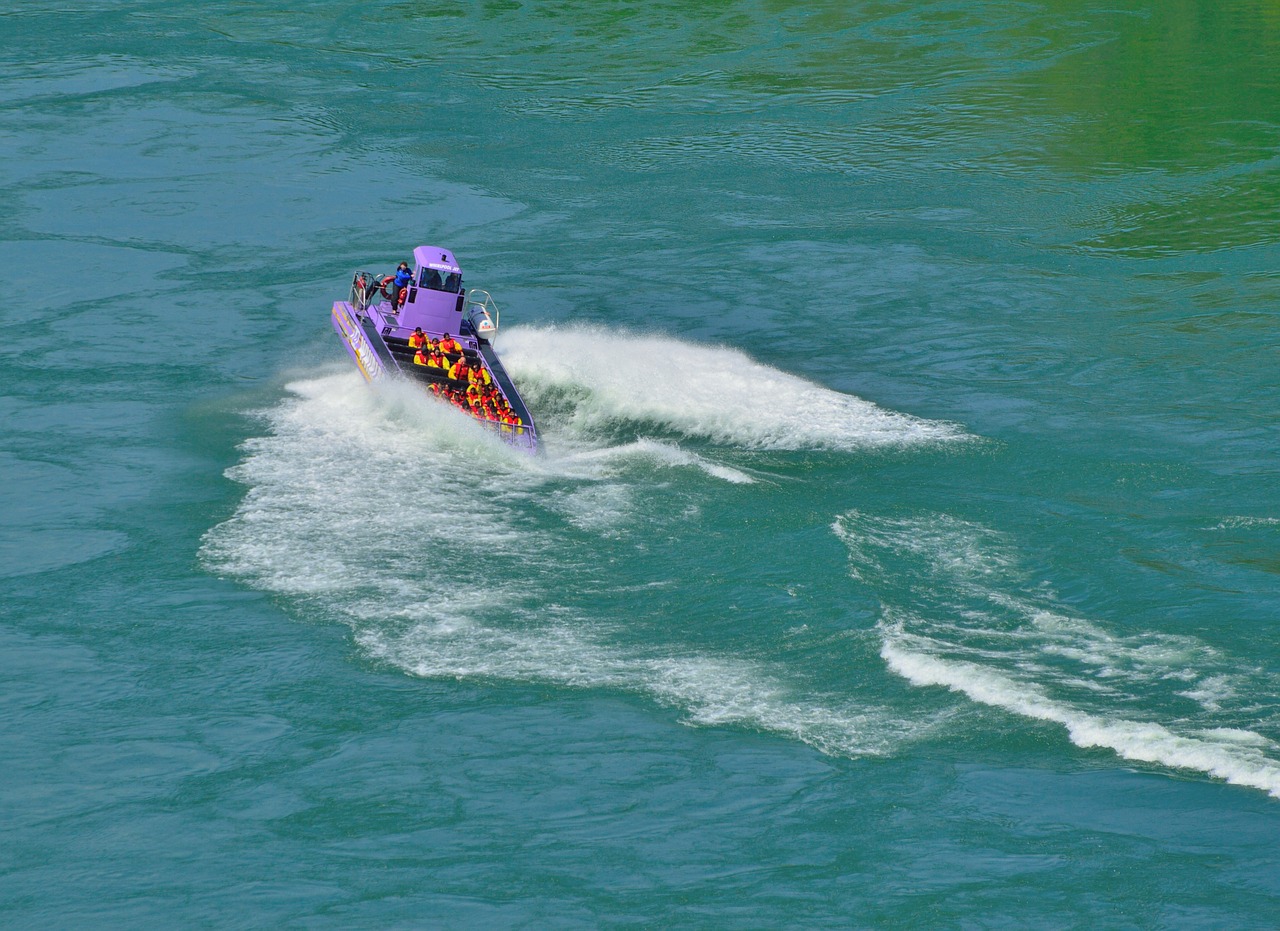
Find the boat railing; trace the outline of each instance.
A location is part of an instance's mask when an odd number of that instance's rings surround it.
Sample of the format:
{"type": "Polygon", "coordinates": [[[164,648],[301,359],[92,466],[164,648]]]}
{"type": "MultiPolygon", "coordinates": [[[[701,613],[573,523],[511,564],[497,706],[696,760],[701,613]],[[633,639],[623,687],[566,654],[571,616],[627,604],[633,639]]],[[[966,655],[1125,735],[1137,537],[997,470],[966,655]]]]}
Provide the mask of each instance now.
{"type": "Polygon", "coordinates": [[[353,275],[351,289],[350,302],[358,313],[364,313],[371,301],[373,295],[377,293],[380,286],[380,281],[374,274],[358,269],[353,275]]]}

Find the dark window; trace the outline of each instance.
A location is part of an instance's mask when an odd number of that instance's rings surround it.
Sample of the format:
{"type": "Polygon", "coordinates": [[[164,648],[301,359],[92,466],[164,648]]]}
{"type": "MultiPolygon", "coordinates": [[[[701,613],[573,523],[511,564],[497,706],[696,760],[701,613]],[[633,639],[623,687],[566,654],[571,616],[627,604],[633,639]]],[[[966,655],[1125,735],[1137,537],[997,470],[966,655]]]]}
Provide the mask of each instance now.
{"type": "Polygon", "coordinates": [[[419,282],[420,287],[457,294],[460,290],[462,281],[460,273],[452,272],[443,272],[437,268],[424,267],[421,271],[419,282]]]}

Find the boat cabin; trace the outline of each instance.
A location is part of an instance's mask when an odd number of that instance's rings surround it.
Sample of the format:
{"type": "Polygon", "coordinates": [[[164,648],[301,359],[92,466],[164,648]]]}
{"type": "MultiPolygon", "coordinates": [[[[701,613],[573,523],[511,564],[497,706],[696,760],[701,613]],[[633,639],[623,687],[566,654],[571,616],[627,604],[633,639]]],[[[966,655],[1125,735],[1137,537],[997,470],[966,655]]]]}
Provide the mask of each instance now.
{"type": "Polygon", "coordinates": [[[464,330],[463,314],[466,297],[462,282],[462,270],[449,250],[433,246],[420,246],[414,249],[414,276],[404,302],[397,315],[399,327],[411,330],[417,326],[428,332],[462,334],[464,330]]]}

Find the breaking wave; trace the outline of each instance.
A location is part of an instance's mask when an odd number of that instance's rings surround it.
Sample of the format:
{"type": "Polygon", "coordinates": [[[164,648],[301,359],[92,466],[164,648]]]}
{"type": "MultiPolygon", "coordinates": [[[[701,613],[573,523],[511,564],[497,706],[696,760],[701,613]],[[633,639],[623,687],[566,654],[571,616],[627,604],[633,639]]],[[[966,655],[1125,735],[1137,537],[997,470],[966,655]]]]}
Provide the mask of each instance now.
{"type": "Polygon", "coordinates": [[[1276,694],[1276,678],[1193,637],[1156,633],[1121,635],[1092,620],[1076,617],[1054,605],[1050,594],[1029,584],[1011,547],[1000,533],[940,514],[889,518],[852,512],[837,519],[833,529],[848,547],[853,575],[873,586],[882,598],[881,655],[890,670],[916,686],[940,686],[981,704],[1029,719],[1061,725],[1072,742],[1082,748],[1105,747],[1125,759],[1200,772],[1280,797],[1280,746],[1256,729],[1266,725],[1256,697],[1276,694]]]}
{"type": "Polygon", "coordinates": [[[603,329],[547,326],[514,328],[501,336],[502,358],[536,411],[550,411],[558,429],[573,436],[598,436],[614,423],[654,424],[682,435],[746,449],[791,450],[807,449],[850,450],[870,447],[915,445],[962,439],[966,435],[954,425],[887,411],[867,401],[823,387],[778,368],[761,363],[732,348],[603,329]]]}

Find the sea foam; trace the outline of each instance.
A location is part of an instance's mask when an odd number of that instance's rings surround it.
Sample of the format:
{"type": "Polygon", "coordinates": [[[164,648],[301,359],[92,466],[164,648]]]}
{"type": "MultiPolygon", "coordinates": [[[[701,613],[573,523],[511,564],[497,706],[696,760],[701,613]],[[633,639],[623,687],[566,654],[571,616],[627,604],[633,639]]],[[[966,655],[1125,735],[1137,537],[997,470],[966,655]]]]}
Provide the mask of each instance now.
{"type": "Polygon", "coordinates": [[[539,399],[568,408],[561,419],[567,433],[597,434],[602,426],[620,421],[656,425],[680,434],[745,449],[818,449],[841,450],[952,441],[966,437],[957,426],[888,411],[862,399],[826,388],[786,371],[787,360],[798,356],[794,348],[782,347],[773,365],[762,363],[733,348],[599,327],[516,327],[500,336],[504,362],[537,408],[539,399]]]}
{"type": "Polygon", "coordinates": [[[1067,703],[1052,700],[1033,684],[1021,682],[978,663],[949,660],[904,647],[901,634],[887,627],[881,653],[890,669],[917,686],[943,686],[972,700],[1022,717],[1060,724],[1065,728],[1072,743],[1082,748],[1107,748],[1128,760],[1198,771],[1234,784],[1256,788],[1280,799],[1280,762],[1267,756],[1263,749],[1275,746],[1269,739],[1248,730],[1200,731],[1197,736],[1182,735],[1159,723],[1129,719],[1116,715],[1089,714],[1067,703]]]}
{"type": "MultiPolygon", "coordinates": [[[[242,444],[243,459],[226,474],[247,488],[236,514],[206,533],[200,556],[210,569],[287,597],[302,615],[347,624],[367,654],[414,675],[544,683],[631,693],[677,709],[688,724],[749,727],[799,740],[828,753],[856,756],[890,753],[919,726],[888,708],[840,694],[816,694],[782,662],[680,643],[678,638],[639,644],[616,621],[565,595],[589,583],[610,588],[608,561],[580,539],[583,533],[605,540],[619,533],[654,494],[656,471],[684,470],[692,476],[680,489],[694,501],[707,482],[749,486],[752,476],[666,442],[641,440],[616,446],[583,447],[535,458],[511,450],[468,418],[426,397],[413,386],[398,382],[370,390],[354,372],[292,381],[287,398],[257,415],[265,431],[242,444]]],[[[691,519],[697,508],[676,507],[660,519],[691,519]]]]}
{"type": "Polygon", "coordinates": [[[851,572],[875,591],[882,603],[880,655],[890,670],[916,686],[941,686],[978,703],[1030,719],[1060,724],[1076,746],[1107,748],[1126,759],[1201,772],[1280,797],[1280,762],[1269,754],[1276,746],[1256,729],[1268,726],[1250,696],[1275,694],[1275,677],[1194,637],[1156,632],[1120,633],[1100,621],[1079,617],[1053,603],[1052,593],[1029,582],[1010,539],[994,530],[942,514],[879,516],[854,511],[837,520],[833,529],[849,548],[851,572]]]}

